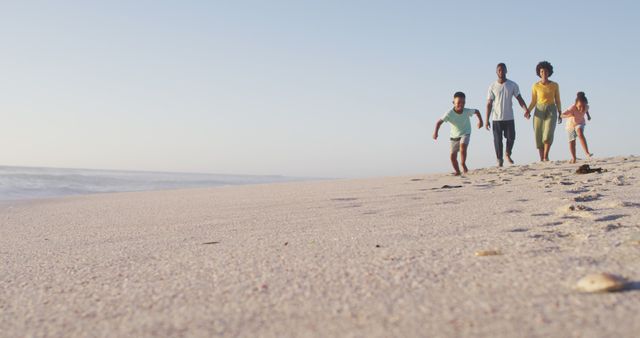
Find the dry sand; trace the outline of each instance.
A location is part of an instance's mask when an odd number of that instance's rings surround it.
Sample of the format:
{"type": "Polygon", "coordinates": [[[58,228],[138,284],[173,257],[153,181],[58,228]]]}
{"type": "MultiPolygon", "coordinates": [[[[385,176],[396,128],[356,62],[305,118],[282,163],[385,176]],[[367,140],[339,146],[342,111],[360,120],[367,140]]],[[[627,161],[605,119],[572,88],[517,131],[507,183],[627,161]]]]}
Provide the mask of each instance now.
{"type": "Polygon", "coordinates": [[[640,330],[640,157],[593,160],[589,164],[607,169],[603,174],[574,175],[577,166],[558,162],[476,170],[464,178],[441,175],[280,184],[193,190],[108,194],[19,203],[0,207],[0,337],[143,337],[147,336],[194,337],[224,336],[235,337],[447,337],[468,336],[505,337],[637,337],[640,330]],[[573,289],[580,278],[593,272],[610,272],[630,279],[624,292],[585,294],[573,289]],[[501,255],[475,256],[479,250],[498,251],[501,255]]]}

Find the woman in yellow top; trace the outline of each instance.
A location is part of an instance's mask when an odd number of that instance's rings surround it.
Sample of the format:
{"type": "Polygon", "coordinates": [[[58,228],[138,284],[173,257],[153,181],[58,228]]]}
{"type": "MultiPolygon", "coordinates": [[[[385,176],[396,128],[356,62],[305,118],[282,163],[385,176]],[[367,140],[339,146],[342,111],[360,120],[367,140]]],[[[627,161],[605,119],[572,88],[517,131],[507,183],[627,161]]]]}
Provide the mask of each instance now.
{"type": "Polygon", "coordinates": [[[533,85],[532,90],[532,99],[528,108],[531,112],[535,107],[534,118],[534,131],[536,143],[536,147],[538,148],[541,161],[549,161],[549,153],[551,145],[553,142],[556,123],[560,124],[562,120],[558,112],[562,111],[561,106],[559,90],[559,85],[555,82],[548,80],[553,73],[553,67],[548,61],[541,61],[536,67],[536,71],[541,80],[533,85]]]}

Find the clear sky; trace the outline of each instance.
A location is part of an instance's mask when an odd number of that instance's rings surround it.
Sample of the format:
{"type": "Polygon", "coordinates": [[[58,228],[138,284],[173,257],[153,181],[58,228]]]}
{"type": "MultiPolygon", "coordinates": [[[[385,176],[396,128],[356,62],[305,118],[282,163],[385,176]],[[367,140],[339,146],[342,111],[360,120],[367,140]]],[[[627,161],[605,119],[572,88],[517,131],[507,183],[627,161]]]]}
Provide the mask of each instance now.
{"type": "MultiPolygon", "coordinates": [[[[366,177],[449,171],[447,124],[437,142],[431,139],[434,123],[451,106],[452,94],[459,89],[467,94],[467,107],[480,109],[484,117],[487,87],[495,78],[495,64],[505,61],[509,68],[508,77],[518,83],[528,104],[537,62],[548,59],[556,70],[551,79],[559,83],[564,107],[572,103],[578,90],[587,92],[593,118],[585,133],[596,156],[638,154],[640,117],[639,106],[640,5],[635,1],[322,1],[3,1],[0,6],[0,164],[41,166],[329,177],[366,177]]],[[[517,136],[513,159],[523,164],[537,158],[530,121],[526,121],[515,103],[517,136]]],[[[490,131],[473,129],[468,166],[474,168],[496,164],[490,131]]],[[[563,126],[557,129],[551,159],[569,159],[567,139],[563,126]]]]}

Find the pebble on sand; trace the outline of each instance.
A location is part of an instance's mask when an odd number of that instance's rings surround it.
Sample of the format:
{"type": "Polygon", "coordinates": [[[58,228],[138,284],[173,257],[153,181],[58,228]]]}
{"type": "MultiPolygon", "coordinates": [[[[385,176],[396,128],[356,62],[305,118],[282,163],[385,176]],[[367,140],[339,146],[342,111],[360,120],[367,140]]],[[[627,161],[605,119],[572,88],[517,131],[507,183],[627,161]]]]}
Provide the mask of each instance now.
{"type": "Polygon", "coordinates": [[[475,252],[475,256],[494,256],[503,254],[500,251],[496,250],[481,250],[475,252]]]}
{"type": "Polygon", "coordinates": [[[579,291],[591,293],[600,292],[609,292],[623,290],[627,282],[625,278],[615,275],[607,273],[593,273],[595,274],[590,274],[582,278],[578,281],[576,286],[579,291]]]}

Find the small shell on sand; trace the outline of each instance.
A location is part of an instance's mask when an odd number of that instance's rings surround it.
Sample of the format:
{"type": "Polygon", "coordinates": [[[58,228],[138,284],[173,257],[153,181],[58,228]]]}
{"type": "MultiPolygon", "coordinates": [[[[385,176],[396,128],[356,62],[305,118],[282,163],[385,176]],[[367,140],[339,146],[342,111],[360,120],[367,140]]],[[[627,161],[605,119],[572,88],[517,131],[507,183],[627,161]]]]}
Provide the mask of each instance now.
{"type": "Polygon", "coordinates": [[[576,287],[579,291],[592,293],[599,292],[609,292],[622,290],[627,282],[625,278],[615,275],[607,273],[595,273],[586,276],[580,279],[577,283],[576,287]]]}
{"type": "Polygon", "coordinates": [[[631,239],[627,241],[628,244],[633,245],[640,245],[640,238],[633,238],[635,239],[631,239]]]}
{"type": "Polygon", "coordinates": [[[620,186],[625,185],[627,185],[625,181],[625,177],[623,176],[616,176],[611,182],[616,185],[620,186]]]}
{"type": "Polygon", "coordinates": [[[475,252],[475,256],[494,256],[503,254],[500,251],[496,250],[481,250],[475,252]]]}

